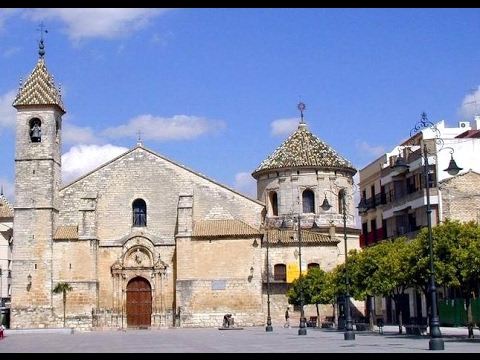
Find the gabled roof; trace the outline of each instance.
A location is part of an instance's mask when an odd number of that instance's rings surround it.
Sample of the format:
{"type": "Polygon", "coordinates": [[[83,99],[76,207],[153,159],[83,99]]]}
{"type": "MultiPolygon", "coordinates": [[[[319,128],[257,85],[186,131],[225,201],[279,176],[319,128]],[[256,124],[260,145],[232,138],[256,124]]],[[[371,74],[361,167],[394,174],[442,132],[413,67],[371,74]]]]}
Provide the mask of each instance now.
{"type": "Polygon", "coordinates": [[[137,143],[137,145],[133,148],[128,150],[114,158],[108,161],[78,178],[69,183],[62,185],[60,191],[63,191],[77,182],[81,181],[90,175],[98,171],[103,168],[107,167],[111,164],[123,158],[136,151],[145,151],[152,154],[157,157],[174,165],[179,167],[219,186],[261,205],[264,205],[264,203],[257,199],[251,197],[210,178],[203,174],[187,167],[150,149],[145,147],[141,143],[137,143]]]}
{"type": "Polygon", "coordinates": [[[35,105],[56,105],[65,113],[65,108],[60,93],[55,86],[53,78],[49,73],[46,67],[44,58],[41,56],[38,61],[36,66],[31,73],[23,85],[21,83],[19,91],[13,103],[13,107],[35,105]]]}
{"type": "Polygon", "coordinates": [[[286,168],[323,168],[336,170],[337,169],[349,172],[354,175],[357,171],[352,164],[348,160],[341,156],[332,148],[308,130],[306,123],[300,122],[297,130],[284,141],[268,158],[264,160],[252,174],[253,178],[257,178],[259,173],[286,168]]]}

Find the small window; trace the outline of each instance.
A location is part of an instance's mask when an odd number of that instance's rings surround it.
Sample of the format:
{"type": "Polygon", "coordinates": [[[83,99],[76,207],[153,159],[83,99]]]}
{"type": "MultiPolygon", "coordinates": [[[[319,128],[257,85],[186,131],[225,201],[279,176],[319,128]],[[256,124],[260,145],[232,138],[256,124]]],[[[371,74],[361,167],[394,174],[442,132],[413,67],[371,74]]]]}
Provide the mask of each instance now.
{"type": "Polygon", "coordinates": [[[138,227],[145,227],[147,224],[146,219],[147,221],[147,210],[145,201],[142,199],[138,199],[133,202],[132,208],[133,212],[133,226],[138,227]]]}
{"type": "Polygon", "coordinates": [[[308,190],[303,191],[302,197],[303,203],[303,212],[306,213],[315,213],[315,204],[314,193],[312,190],[306,189],[308,190]]]}
{"type": "Polygon", "coordinates": [[[270,199],[271,203],[272,211],[273,216],[278,216],[278,196],[276,192],[271,192],[270,195],[270,199]]]}
{"type": "Polygon", "coordinates": [[[60,129],[61,125],[61,120],[58,116],[55,121],[55,135],[58,136],[58,133],[60,129]]]}

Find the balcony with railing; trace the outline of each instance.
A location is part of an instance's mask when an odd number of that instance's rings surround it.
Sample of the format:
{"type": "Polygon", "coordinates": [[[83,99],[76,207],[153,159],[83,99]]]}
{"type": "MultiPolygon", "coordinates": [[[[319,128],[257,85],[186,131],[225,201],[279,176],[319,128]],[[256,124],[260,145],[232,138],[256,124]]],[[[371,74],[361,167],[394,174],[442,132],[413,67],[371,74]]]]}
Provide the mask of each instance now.
{"type": "Polygon", "coordinates": [[[361,234],[360,237],[360,246],[363,247],[372,245],[377,243],[385,239],[386,238],[385,233],[383,228],[378,228],[366,233],[367,234],[361,234]]]}
{"type": "MultiPolygon", "coordinates": [[[[427,199],[426,196],[426,189],[421,188],[411,192],[392,192],[387,195],[387,200],[391,195],[390,199],[382,208],[383,213],[390,211],[399,211],[407,206],[412,203],[419,205],[426,206],[427,199]]],[[[438,188],[430,188],[430,198],[432,205],[439,203],[437,199],[438,193],[438,188]]]]}

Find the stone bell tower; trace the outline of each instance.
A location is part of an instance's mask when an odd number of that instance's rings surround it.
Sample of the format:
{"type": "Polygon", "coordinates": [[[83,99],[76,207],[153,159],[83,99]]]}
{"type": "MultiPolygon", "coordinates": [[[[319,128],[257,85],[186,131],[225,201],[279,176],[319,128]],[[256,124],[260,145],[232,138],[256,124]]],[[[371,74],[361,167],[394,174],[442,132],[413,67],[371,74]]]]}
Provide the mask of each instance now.
{"type": "Polygon", "coordinates": [[[38,327],[49,323],[52,318],[52,250],[53,238],[59,211],[59,189],[61,182],[61,133],[62,117],[65,112],[59,89],[55,87],[53,78],[47,70],[44,58],[45,53],[43,38],[39,41],[39,58],[35,67],[25,82],[21,84],[13,105],[17,109],[15,163],[15,185],[14,222],[13,229],[14,239],[12,271],[13,277],[12,281],[11,328],[24,328],[32,326],[32,322],[38,327]]]}

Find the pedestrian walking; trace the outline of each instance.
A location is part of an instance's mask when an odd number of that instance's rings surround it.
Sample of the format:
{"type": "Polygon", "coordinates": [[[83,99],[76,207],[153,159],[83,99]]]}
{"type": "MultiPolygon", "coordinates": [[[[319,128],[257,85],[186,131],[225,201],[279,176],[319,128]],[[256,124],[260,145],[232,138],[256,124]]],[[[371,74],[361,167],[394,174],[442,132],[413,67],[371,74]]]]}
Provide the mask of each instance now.
{"type": "Polygon", "coordinates": [[[284,328],[289,328],[290,326],[290,322],[289,307],[287,307],[285,313],[285,321],[284,328]]]}

